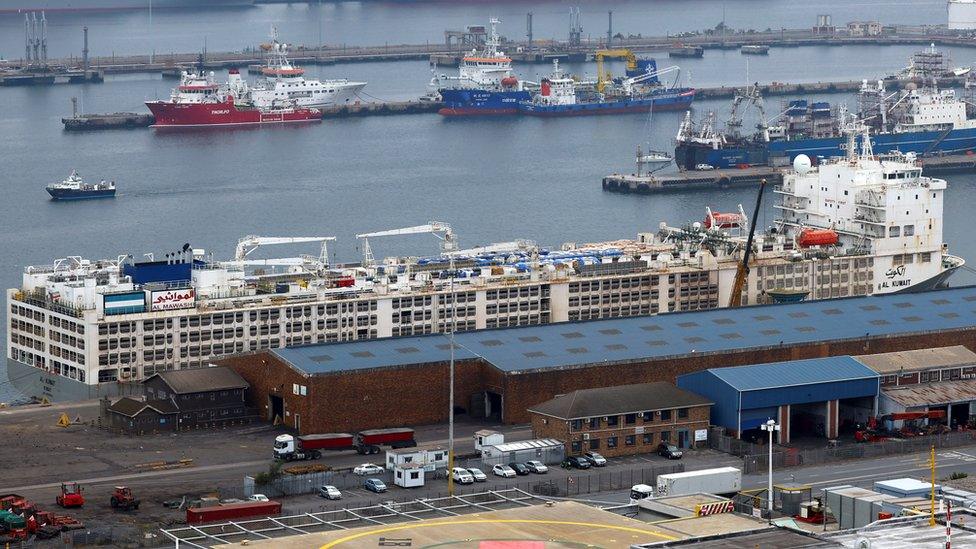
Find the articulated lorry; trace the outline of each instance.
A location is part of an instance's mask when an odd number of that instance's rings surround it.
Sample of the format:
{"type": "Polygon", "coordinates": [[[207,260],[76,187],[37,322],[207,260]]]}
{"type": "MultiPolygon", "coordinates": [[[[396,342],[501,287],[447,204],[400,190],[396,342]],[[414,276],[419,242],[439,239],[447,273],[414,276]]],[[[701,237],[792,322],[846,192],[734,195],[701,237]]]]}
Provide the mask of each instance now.
{"type": "Polygon", "coordinates": [[[347,433],[330,433],[294,436],[290,435],[280,435],[276,437],[274,445],[274,458],[285,461],[311,460],[319,459],[324,451],[354,450],[363,455],[380,453],[380,446],[388,446],[392,448],[415,447],[414,430],[409,428],[390,428],[388,429],[376,429],[361,431],[355,435],[347,433]]]}
{"type": "Polygon", "coordinates": [[[630,503],[634,504],[643,499],[654,497],[685,495],[697,493],[702,493],[718,495],[731,495],[741,491],[741,470],[732,467],[717,468],[658,475],[656,488],[644,484],[634,485],[631,491],[630,503]]]}

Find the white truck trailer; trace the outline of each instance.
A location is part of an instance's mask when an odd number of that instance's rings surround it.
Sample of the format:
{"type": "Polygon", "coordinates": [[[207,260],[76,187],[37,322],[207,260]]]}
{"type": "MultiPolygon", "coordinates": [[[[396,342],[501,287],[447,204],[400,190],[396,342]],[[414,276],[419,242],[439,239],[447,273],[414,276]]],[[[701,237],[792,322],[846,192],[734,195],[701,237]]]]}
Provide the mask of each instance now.
{"type": "Polygon", "coordinates": [[[660,475],[658,476],[656,490],[646,485],[635,485],[631,491],[630,503],[636,503],[642,499],[655,496],[670,496],[700,493],[719,495],[730,495],[741,491],[741,470],[733,467],[716,468],[660,475]]]}

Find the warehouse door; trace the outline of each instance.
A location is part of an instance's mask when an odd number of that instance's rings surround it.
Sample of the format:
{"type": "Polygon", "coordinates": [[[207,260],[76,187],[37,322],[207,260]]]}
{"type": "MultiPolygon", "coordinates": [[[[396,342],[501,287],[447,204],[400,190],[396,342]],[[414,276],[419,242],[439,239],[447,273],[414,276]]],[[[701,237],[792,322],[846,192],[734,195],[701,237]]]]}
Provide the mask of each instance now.
{"type": "Polygon", "coordinates": [[[282,397],[274,395],[269,395],[269,414],[267,419],[274,422],[275,420],[282,421],[284,420],[284,405],[282,397]]]}

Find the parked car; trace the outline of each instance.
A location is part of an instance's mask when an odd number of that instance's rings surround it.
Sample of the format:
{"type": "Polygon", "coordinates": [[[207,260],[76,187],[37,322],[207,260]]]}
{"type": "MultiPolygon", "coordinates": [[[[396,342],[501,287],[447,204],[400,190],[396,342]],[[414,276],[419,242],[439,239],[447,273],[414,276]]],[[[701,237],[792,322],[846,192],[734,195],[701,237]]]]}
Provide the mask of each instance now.
{"type": "Polygon", "coordinates": [[[509,466],[499,464],[492,467],[492,471],[494,475],[505,478],[512,478],[518,476],[515,470],[509,466]]]}
{"type": "Polygon", "coordinates": [[[331,500],[337,500],[342,499],[342,495],[340,491],[334,486],[330,485],[322,485],[319,490],[319,496],[331,500]]]}
{"type": "Polygon", "coordinates": [[[696,165],[695,169],[701,171],[708,171],[713,170],[716,168],[715,167],[709,164],[702,163],[696,165]]]}
{"type": "Polygon", "coordinates": [[[587,469],[591,467],[590,461],[584,457],[580,456],[569,456],[563,461],[562,466],[566,468],[587,469]]]}
{"type": "Polygon", "coordinates": [[[465,469],[460,467],[455,467],[452,471],[452,477],[454,481],[463,484],[473,484],[475,480],[472,474],[465,469]]]}
{"type": "Polygon", "coordinates": [[[367,464],[362,464],[354,468],[353,472],[357,475],[363,476],[379,474],[383,473],[386,470],[382,467],[374,464],[366,463],[367,464]]]}
{"type": "Polygon", "coordinates": [[[507,465],[514,470],[515,470],[516,474],[520,476],[529,475],[530,471],[528,467],[523,463],[519,463],[513,462],[507,465]]]}
{"type": "Polygon", "coordinates": [[[477,468],[468,468],[468,471],[472,476],[476,482],[483,482],[487,481],[487,476],[484,472],[477,468]]]}
{"type": "Polygon", "coordinates": [[[383,493],[387,491],[387,487],[383,481],[377,478],[367,478],[364,483],[364,489],[377,493],[383,493]]]}
{"type": "Polygon", "coordinates": [[[607,460],[600,454],[596,452],[586,452],[583,457],[588,460],[590,464],[596,467],[602,467],[607,465],[607,460]]]}
{"type": "Polygon", "coordinates": [[[248,501],[264,502],[268,502],[270,500],[269,499],[266,495],[262,494],[254,494],[248,497],[248,501]]]}
{"type": "Polygon", "coordinates": [[[683,455],[676,445],[663,442],[658,446],[658,455],[665,457],[669,459],[680,459],[683,455]]]}
{"type": "Polygon", "coordinates": [[[540,461],[532,460],[525,463],[525,465],[531,473],[544,474],[548,472],[548,467],[540,461]]]}

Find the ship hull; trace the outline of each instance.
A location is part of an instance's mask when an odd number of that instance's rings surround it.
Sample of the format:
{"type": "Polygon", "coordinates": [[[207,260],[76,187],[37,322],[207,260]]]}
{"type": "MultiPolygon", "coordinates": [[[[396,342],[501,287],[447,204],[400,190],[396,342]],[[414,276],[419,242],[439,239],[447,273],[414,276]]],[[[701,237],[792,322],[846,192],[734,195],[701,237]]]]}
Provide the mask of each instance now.
{"type": "Polygon", "coordinates": [[[439,89],[444,106],[437,112],[445,116],[489,116],[518,114],[520,102],[530,101],[530,94],[526,91],[496,91],[476,89],[439,89]]]}
{"type": "Polygon", "coordinates": [[[116,189],[91,190],[55,189],[47,188],[47,192],[49,193],[53,200],[78,200],[108,198],[114,198],[116,193],[116,189]]]}
{"type": "Polygon", "coordinates": [[[135,382],[109,382],[90,384],[38,368],[13,359],[6,358],[7,374],[12,386],[27,399],[46,399],[52,402],[65,402],[98,399],[103,397],[130,396],[138,396],[143,394],[141,383],[135,382]]]}
{"type": "MultiPolygon", "coordinates": [[[[36,11],[56,12],[141,10],[148,10],[149,3],[145,0],[0,0],[0,14],[7,13],[20,13],[36,11]]],[[[153,9],[195,8],[250,7],[254,5],[254,0],[153,0],[152,5],[153,9]]]]}
{"type": "Polygon", "coordinates": [[[156,118],[153,127],[183,127],[273,124],[320,121],[322,116],[319,110],[302,108],[277,111],[266,111],[254,108],[239,108],[233,102],[185,104],[157,101],[145,103],[156,118]]]}
{"type": "Polygon", "coordinates": [[[695,90],[682,90],[648,97],[597,102],[587,102],[570,105],[541,105],[528,102],[519,105],[519,111],[527,115],[549,117],[601,115],[633,113],[645,113],[649,111],[666,111],[685,110],[691,107],[695,94],[695,90]]]}

